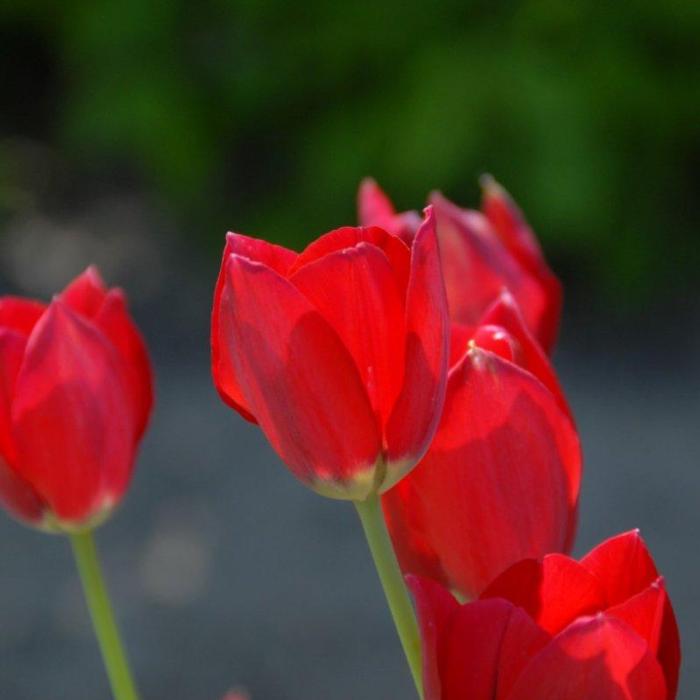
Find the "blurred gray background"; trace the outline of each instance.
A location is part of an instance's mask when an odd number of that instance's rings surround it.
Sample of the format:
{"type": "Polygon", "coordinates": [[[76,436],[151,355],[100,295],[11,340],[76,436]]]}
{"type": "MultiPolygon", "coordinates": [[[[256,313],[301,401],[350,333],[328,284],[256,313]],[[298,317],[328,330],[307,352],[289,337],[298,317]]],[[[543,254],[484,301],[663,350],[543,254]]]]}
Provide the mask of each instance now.
{"type": "MultiPolygon", "coordinates": [[[[698,264],[700,132],[700,5],[696,1],[584,3],[544,0],[405,3],[398,0],[292,4],[279,0],[144,3],[140,0],[6,0],[0,11],[0,290],[47,298],[93,261],[110,284],[124,286],[152,351],[157,383],[157,406],[139,458],[131,494],[98,535],[109,582],[145,700],[218,700],[229,687],[246,686],[255,700],[383,700],[413,697],[409,677],[352,506],[320,498],[294,482],[257,431],[220,403],[208,373],[208,331],[212,289],[227,227],[299,247],[326,230],[354,221],[355,188],[362,177],[373,174],[403,208],[420,208],[429,189],[439,188],[462,205],[477,206],[479,173],[493,172],[527,212],[566,291],[565,319],[556,361],[580,428],[586,461],[577,554],[618,531],[640,526],[666,578],[678,614],[685,650],[680,698],[691,700],[700,694],[700,596],[697,534],[700,530],[700,320],[698,264]]],[[[0,516],[0,697],[15,700],[108,699],[109,693],[67,542],[30,531],[0,516]]]]}

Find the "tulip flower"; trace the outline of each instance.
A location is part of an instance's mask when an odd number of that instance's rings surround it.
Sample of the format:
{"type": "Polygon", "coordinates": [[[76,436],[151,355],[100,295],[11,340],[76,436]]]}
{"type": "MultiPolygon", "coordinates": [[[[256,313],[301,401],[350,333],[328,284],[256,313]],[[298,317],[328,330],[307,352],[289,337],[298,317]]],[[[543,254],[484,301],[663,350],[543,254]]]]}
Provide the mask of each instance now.
{"type": "MultiPolygon", "coordinates": [[[[557,337],[562,303],[561,285],[547,265],[535,236],[519,209],[503,188],[488,176],[482,179],[483,189],[482,212],[461,209],[440,194],[432,193],[429,203],[434,207],[450,316],[452,321],[463,325],[474,326],[497,294],[506,287],[515,298],[531,331],[546,351],[551,352],[557,337]]],[[[378,225],[397,235],[410,244],[417,229],[418,216],[414,211],[397,213],[391,201],[373,180],[367,178],[360,186],[358,197],[359,220],[364,225],[378,225]]]]}
{"type": "Polygon", "coordinates": [[[136,452],[150,415],[153,400],[151,371],[145,345],[126,308],[124,294],[118,289],[106,289],[95,267],[90,267],[48,304],[13,296],[0,297],[0,502],[9,513],[21,521],[41,529],[69,534],[75,557],[115,700],[137,700],[136,692],[100,568],[92,529],[104,520],[122,500],[130,480],[136,452]]]}
{"type": "Polygon", "coordinates": [[[105,519],[123,497],[131,476],[136,450],[147,423],[152,404],[151,372],[145,346],[126,309],[124,295],[119,289],[106,289],[95,268],[89,268],[48,304],[12,296],[0,297],[0,354],[2,358],[0,380],[0,501],[8,512],[25,523],[49,530],[74,531],[85,529],[105,519]]]}
{"type": "Polygon", "coordinates": [[[232,233],[228,235],[215,295],[212,318],[212,364],[215,383],[222,398],[248,420],[257,422],[282,460],[301,481],[324,496],[362,501],[391,487],[418,462],[427,448],[437,426],[445,391],[449,329],[433,214],[428,209],[410,250],[400,239],[377,227],[341,228],[320,237],[299,254],[267,242],[232,233]]]}
{"type": "Polygon", "coordinates": [[[503,292],[473,329],[453,325],[451,362],[444,410],[438,430],[426,456],[402,481],[382,497],[384,513],[403,572],[432,578],[467,598],[475,598],[498,573],[520,559],[569,549],[575,533],[581,472],[580,444],[568,406],[548,358],[529,332],[511,295],[503,292]]]}
{"type": "Polygon", "coordinates": [[[520,561],[497,578],[475,602],[460,605],[442,586],[428,579],[412,577],[410,581],[418,609],[423,649],[425,700],[582,700],[674,700],[677,690],[680,650],[676,621],[664,583],[638,532],[634,531],[608,539],[579,561],[555,553],[541,559],[520,561]]]}

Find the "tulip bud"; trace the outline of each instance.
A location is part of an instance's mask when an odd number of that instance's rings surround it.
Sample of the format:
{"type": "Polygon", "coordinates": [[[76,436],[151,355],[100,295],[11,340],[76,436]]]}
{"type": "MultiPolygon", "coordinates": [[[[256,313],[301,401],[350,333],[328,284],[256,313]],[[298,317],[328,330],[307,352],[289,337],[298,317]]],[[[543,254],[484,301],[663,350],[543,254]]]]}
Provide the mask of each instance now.
{"type": "Polygon", "coordinates": [[[344,228],[328,233],[309,245],[301,254],[259,240],[229,233],[216,288],[212,318],[212,366],[214,379],[221,397],[244,417],[258,423],[280,457],[302,482],[325,496],[359,501],[388,489],[415,465],[427,448],[435,430],[444,399],[449,329],[433,215],[429,209],[410,250],[400,239],[379,228],[344,228]]]}
{"type": "MultiPolygon", "coordinates": [[[[488,175],[481,179],[484,192],[482,212],[459,208],[439,193],[432,193],[429,199],[434,208],[450,317],[453,323],[473,327],[502,289],[507,288],[514,297],[530,330],[547,353],[551,352],[557,337],[562,305],[562,293],[560,284],[547,265],[535,236],[518,208],[502,187],[488,175]]],[[[417,228],[415,212],[397,213],[388,197],[372,179],[366,179],[361,183],[358,195],[359,220],[364,225],[378,225],[399,236],[410,245],[417,228]]]]}
{"type": "Polygon", "coordinates": [[[638,532],[632,531],[607,540],[578,562],[558,553],[517,563],[500,575],[475,602],[460,605],[442,586],[428,579],[411,577],[410,582],[417,605],[423,648],[425,700],[450,700],[454,698],[492,698],[496,700],[579,700],[584,697],[599,700],[675,700],[681,651],[676,621],[664,584],[638,532]]]}
{"type": "Polygon", "coordinates": [[[0,297],[0,478],[0,502],[10,514],[30,525],[53,531],[76,531],[91,527],[105,519],[125,494],[131,475],[136,450],[147,423],[152,405],[151,369],[144,344],[126,309],[124,296],[119,289],[106,289],[95,268],[89,268],[47,305],[17,297],[0,297]]]}

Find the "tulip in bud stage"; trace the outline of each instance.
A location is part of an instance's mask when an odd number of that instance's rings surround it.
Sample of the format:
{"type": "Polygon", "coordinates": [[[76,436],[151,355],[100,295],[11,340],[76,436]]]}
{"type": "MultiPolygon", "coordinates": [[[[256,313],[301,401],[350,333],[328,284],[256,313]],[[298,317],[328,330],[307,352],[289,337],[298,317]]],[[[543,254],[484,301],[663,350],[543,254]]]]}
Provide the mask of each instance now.
{"type": "Polygon", "coordinates": [[[48,304],[16,297],[1,297],[0,305],[0,499],[6,510],[21,521],[46,530],[73,532],[89,528],[105,519],[121,500],[129,484],[135,454],[152,408],[151,370],[144,343],[128,313],[122,291],[106,289],[95,268],[89,268],[48,304]]]}
{"type": "Polygon", "coordinates": [[[299,254],[264,241],[229,233],[215,294],[212,318],[212,368],[215,382],[222,399],[250,421],[257,422],[283,461],[302,482],[325,496],[360,501],[388,489],[415,465],[427,448],[434,433],[444,400],[449,327],[432,210],[426,210],[426,217],[418,229],[411,249],[396,237],[377,227],[341,228],[320,237],[299,254]]]}
{"type": "MultiPolygon", "coordinates": [[[[535,235],[506,191],[488,175],[482,178],[483,195],[482,211],[461,209],[439,193],[430,194],[429,201],[434,208],[450,317],[457,324],[474,326],[498,294],[506,287],[514,297],[530,330],[547,353],[551,353],[558,333],[562,302],[561,285],[547,265],[535,235]]],[[[368,178],[361,184],[358,195],[359,221],[364,225],[378,225],[399,236],[410,245],[416,230],[417,212],[397,213],[392,203],[374,180],[368,178]]]]}
{"type": "Polygon", "coordinates": [[[491,583],[476,602],[461,605],[442,586],[428,579],[412,577],[410,584],[416,600],[421,628],[426,700],[675,700],[681,651],[676,622],[664,584],[638,532],[634,531],[607,540],[578,562],[558,553],[517,563],[491,583]]]}

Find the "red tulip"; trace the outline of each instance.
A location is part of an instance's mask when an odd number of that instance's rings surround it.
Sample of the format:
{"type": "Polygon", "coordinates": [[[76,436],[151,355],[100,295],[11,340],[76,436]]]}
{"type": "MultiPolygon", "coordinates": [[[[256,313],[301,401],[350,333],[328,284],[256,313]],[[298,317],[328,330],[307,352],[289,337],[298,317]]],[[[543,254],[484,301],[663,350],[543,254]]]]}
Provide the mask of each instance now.
{"type": "Polygon", "coordinates": [[[549,361],[527,329],[513,299],[505,292],[486,312],[477,328],[453,327],[452,344],[453,365],[449,373],[444,409],[438,430],[428,452],[415,469],[382,498],[386,520],[403,572],[430,577],[472,599],[503,569],[522,558],[541,556],[550,551],[568,551],[575,533],[581,470],[580,445],[570,412],[549,361]]]}
{"type": "Polygon", "coordinates": [[[243,416],[258,423],[278,454],[300,480],[326,496],[361,500],[396,483],[423,455],[435,431],[443,403],[446,379],[448,323],[433,216],[428,210],[410,251],[401,240],[379,228],[342,228],[324,235],[298,254],[267,242],[229,233],[214,299],[212,322],[212,362],[214,379],[221,397],[243,416]]]}
{"type": "MultiPolygon", "coordinates": [[[[516,299],[528,326],[546,352],[550,352],[556,340],[561,313],[562,293],[560,284],[547,265],[535,236],[518,208],[503,188],[487,176],[483,181],[483,212],[460,209],[440,194],[434,192],[429,199],[435,210],[450,317],[454,322],[474,326],[502,288],[507,288],[516,299]]],[[[359,219],[362,224],[382,226],[410,243],[417,228],[417,214],[413,212],[396,213],[391,201],[372,179],[367,179],[361,184],[358,196],[359,219]]]]}
{"type": "Polygon", "coordinates": [[[9,296],[0,299],[0,502],[16,518],[41,528],[68,531],[81,529],[103,520],[122,498],[130,480],[136,448],[144,431],[152,405],[151,369],[143,342],[127,311],[123,293],[117,289],[106,290],[95,268],[89,268],[48,304],[9,296]]]}
{"type": "Polygon", "coordinates": [[[511,567],[490,585],[477,602],[460,605],[443,587],[427,579],[412,578],[410,582],[417,604],[423,647],[425,700],[641,700],[674,700],[676,693],[681,650],[675,618],[665,587],[639,534],[634,531],[607,540],[579,562],[559,554],[546,555],[543,560],[525,560],[511,567]]]}

